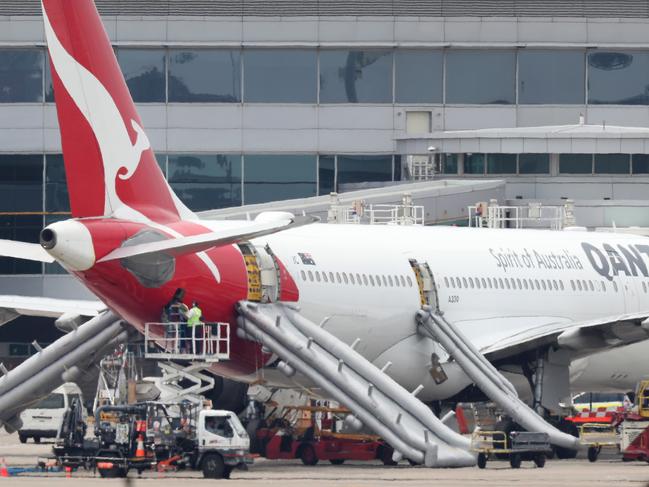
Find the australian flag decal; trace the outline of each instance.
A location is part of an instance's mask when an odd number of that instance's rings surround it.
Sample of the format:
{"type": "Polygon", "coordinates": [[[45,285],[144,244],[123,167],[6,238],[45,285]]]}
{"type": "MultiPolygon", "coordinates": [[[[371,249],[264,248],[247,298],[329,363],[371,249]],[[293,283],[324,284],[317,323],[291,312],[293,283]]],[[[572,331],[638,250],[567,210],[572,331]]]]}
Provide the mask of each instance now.
{"type": "Polygon", "coordinates": [[[316,264],[311,255],[312,254],[306,253],[298,253],[298,255],[304,265],[316,265],[316,264]]]}

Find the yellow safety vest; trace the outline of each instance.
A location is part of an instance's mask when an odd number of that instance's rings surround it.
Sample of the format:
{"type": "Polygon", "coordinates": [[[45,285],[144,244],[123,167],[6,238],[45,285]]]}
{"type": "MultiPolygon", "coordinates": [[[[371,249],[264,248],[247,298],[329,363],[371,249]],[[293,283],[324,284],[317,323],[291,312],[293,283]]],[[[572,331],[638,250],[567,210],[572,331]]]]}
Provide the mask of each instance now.
{"type": "Polygon", "coordinates": [[[189,315],[189,317],[187,323],[189,327],[192,327],[201,324],[202,310],[198,307],[194,307],[190,310],[189,315]]]}

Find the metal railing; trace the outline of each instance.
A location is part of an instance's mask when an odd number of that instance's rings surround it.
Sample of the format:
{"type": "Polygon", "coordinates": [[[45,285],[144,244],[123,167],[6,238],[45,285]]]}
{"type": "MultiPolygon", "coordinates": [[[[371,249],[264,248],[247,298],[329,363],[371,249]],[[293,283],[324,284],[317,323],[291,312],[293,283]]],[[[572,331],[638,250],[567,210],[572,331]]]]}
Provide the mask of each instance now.
{"type": "Polygon", "coordinates": [[[349,224],[360,224],[362,223],[376,225],[424,225],[424,207],[411,205],[395,205],[378,204],[363,206],[360,211],[358,205],[351,206],[336,206],[331,209],[336,215],[336,223],[349,224]]]}
{"type": "Polygon", "coordinates": [[[206,323],[190,326],[185,322],[171,322],[169,323],[145,323],[145,357],[155,359],[174,359],[213,362],[230,359],[230,323],[216,322],[206,323]]]}
{"type": "Polygon", "coordinates": [[[526,206],[507,206],[479,204],[468,207],[469,217],[469,226],[481,228],[511,228],[515,229],[528,228],[544,228],[554,230],[562,230],[564,226],[564,222],[566,214],[566,209],[562,206],[543,206],[540,204],[530,204],[526,206]]]}

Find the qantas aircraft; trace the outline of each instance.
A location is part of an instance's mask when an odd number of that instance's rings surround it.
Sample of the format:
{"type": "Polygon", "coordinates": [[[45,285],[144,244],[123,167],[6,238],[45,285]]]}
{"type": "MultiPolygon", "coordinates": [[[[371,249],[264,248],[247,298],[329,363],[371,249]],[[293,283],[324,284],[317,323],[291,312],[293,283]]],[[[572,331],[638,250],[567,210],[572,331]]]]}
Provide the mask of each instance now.
{"type": "MultiPolygon", "coordinates": [[[[210,365],[215,374],[249,383],[263,378],[268,384],[322,386],[299,374],[289,378],[277,371],[278,357],[238,332],[238,303],[245,301],[296,303],[299,313],[345,343],[356,342],[355,351],[379,367],[390,361],[389,375],[408,390],[424,385],[418,396],[425,401],[452,398],[472,384],[472,380],[438,342],[417,332],[416,313],[433,297],[439,310],[473,345],[502,370],[527,375],[539,356],[546,360],[547,377],[568,383],[568,367],[580,358],[582,374],[590,355],[646,340],[645,320],[649,318],[649,241],[642,237],[574,231],[498,230],[444,227],[325,225],[284,213],[265,213],[253,221],[200,221],[175,195],[163,177],[116,60],[110,42],[92,0],[43,0],[43,12],[73,219],[52,224],[41,232],[41,245],[3,241],[0,250],[4,255],[46,261],[56,260],[87,287],[114,313],[142,332],[146,323],[160,321],[161,310],[179,288],[186,289],[186,302],[200,301],[206,321],[228,322],[233,329],[230,359],[210,365]],[[262,268],[269,263],[277,272],[261,272],[263,294],[257,297],[251,289],[249,263],[262,268]],[[445,381],[430,371],[437,364],[443,368],[445,381]]],[[[628,390],[634,377],[609,378],[606,372],[600,385],[628,390]]]]}

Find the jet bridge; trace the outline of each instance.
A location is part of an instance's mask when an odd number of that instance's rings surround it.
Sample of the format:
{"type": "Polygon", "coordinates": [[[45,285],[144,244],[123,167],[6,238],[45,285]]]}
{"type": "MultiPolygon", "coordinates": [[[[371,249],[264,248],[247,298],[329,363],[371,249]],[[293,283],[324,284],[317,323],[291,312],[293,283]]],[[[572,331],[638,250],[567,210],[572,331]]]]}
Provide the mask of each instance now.
{"type": "Polygon", "coordinates": [[[443,313],[426,304],[417,314],[417,318],[421,331],[435,340],[441,343],[448,353],[456,360],[463,370],[485,394],[511,416],[513,420],[529,431],[547,433],[551,443],[557,446],[574,450],[579,448],[580,444],[579,439],[571,435],[562,432],[547,422],[519,399],[514,387],[471,343],[456,327],[444,318],[443,313]]]}
{"type": "Polygon", "coordinates": [[[476,465],[476,455],[470,451],[470,440],[453,431],[434,415],[431,410],[415,397],[422,386],[411,392],[404,389],[385,373],[390,363],[379,369],[354,350],[359,340],[349,346],[324,330],[325,320],[319,326],[301,315],[296,305],[284,303],[263,304],[242,301],[237,305],[240,314],[238,332],[241,337],[256,341],[282,359],[277,368],[289,377],[299,372],[321,388],[334,399],[351,409],[355,416],[350,416],[345,420],[349,426],[359,429],[364,425],[383,437],[395,449],[395,459],[405,457],[415,462],[431,467],[457,467],[476,465]]]}

